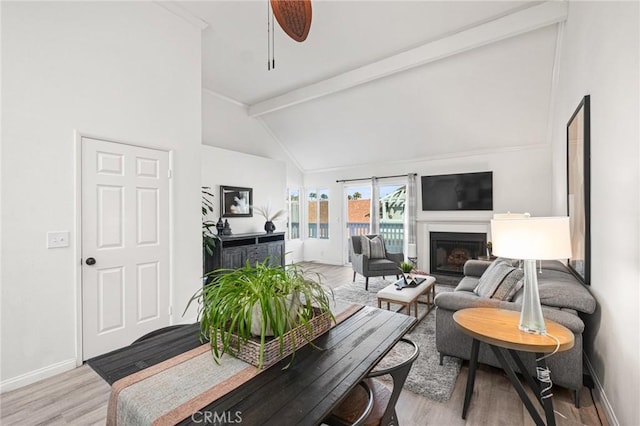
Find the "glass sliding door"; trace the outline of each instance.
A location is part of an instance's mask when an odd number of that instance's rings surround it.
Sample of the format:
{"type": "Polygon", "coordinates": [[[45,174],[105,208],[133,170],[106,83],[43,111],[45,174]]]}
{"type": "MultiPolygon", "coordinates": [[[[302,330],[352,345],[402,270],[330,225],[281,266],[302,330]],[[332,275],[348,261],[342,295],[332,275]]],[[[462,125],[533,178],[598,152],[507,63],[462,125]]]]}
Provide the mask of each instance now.
{"type": "Polygon", "coordinates": [[[406,181],[399,181],[379,183],[379,196],[377,200],[372,200],[372,190],[370,184],[344,185],[346,234],[344,251],[346,263],[350,263],[350,241],[352,237],[370,233],[371,219],[371,204],[377,205],[380,225],[380,233],[384,238],[387,251],[392,252],[403,252],[404,242],[405,204],[406,198],[406,181]]]}
{"type": "Polygon", "coordinates": [[[404,245],[404,234],[406,190],[406,183],[386,183],[380,185],[379,211],[380,217],[380,232],[385,240],[387,252],[402,252],[404,245]]]}
{"type": "Polygon", "coordinates": [[[345,258],[347,263],[351,262],[349,249],[350,245],[350,240],[353,236],[357,236],[369,233],[370,227],[371,193],[371,185],[344,185],[345,207],[346,205],[345,213],[346,235],[345,258]]]}

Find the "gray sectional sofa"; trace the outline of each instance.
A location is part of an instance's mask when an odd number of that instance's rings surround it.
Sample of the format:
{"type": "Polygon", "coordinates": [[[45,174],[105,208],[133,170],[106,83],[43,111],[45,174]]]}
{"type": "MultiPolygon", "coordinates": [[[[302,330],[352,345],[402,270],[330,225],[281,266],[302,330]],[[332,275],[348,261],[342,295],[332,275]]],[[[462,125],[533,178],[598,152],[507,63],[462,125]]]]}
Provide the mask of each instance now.
{"type": "MultiPolygon", "coordinates": [[[[575,337],[575,344],[572,349],[555,354],[547,359],[553,383],[573,390],[576,406],[579,406],[579,392],[583,385],[582,335],[584,329],[584,323],[578,315],[578,311],[587,314],[594,313],[596,306],[596,301],[585,286],[581,284],[560,261],[542,261],[542,272],[538,274],[539,293],[544,317],[562,324],[573,332],[575,337]]],[[[435,297],[436,313],[436,345],[441,358],[446,355],[469,360],[470,355],[472,339],[458,329],[453,320],[453,314],[458,310],[471,307],[492,307],[520,311],[523,292],[521,288],[510,302],[477,295],[474,291],[482,275],[491,263],[490,261],[470,260],[464,266],[464,277],[453,292],[441,292],[435,297]]],[[[479,362],[499,367],[499,363],[487,345],[480,344],[479,362]]],[[[529,374],[535,377],[535,359],[533,354],[520,354],[529,374]]],[[[517,266],[517,260],[512,263],[517,266]]]]}

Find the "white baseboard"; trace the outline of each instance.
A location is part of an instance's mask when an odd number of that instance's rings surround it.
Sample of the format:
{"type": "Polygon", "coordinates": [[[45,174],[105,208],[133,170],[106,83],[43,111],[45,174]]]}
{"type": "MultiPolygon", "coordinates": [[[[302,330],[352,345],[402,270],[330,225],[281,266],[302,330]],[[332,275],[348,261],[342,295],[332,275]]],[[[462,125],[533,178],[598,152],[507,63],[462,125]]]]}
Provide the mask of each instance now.
{"type": "Polygon", "coordinates": [[[601,404],[605,411],[608,422],[611,426],[621,426],[610,403],[608,399],[605,391],[588,358],[585,353],[584,357],[586,366],[590,373],[593,379],[598,398],[600,400],[601,404]]]}
{"type": "Polygon", "coordinates": [[[35,370],[29,372],[0,382],[0,393],[7,392],[36,382],[76,368],[76,359],[72,358],[35,370]]]}

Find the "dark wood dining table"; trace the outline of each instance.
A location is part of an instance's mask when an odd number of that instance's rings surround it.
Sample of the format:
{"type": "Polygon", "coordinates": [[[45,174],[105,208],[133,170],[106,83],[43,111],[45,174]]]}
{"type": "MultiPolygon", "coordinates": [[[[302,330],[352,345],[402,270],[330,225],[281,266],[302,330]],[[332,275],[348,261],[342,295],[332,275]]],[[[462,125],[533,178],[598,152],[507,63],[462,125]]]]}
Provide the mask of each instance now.
{"type": "MultiPolygon", "coordinates": [[[[212,401],[176,424],[183,425],[198,425],[207,424],[207,419],[215,420],[215,424],[276,425],[318,425],[336,408],[347,395],[378,363],[416,322],[413,317],[372,307],[364,306],[313,341],[296,351],[293,358],[287,357],[250,379],[231,391],[212,401]]],[[[164,335],[162,344],[157,343],[158,339],[151,339],[104,355],[89,363],[110,384],[149,365],[172,356],[172,354],[196,344],[194,333],[196,328],[173,331],[176,341],[173,345],[164,335]],[[155,345],[150,352],[144,345],[155,345]]]]}

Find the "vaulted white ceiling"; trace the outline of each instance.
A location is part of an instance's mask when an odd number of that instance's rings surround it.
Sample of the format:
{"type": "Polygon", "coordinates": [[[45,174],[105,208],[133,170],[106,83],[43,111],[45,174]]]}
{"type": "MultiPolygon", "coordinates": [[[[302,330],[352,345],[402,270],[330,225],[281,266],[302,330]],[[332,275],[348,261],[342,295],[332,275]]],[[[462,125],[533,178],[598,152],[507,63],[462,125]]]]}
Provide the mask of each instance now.
{"type": "Polygon", "coordinates": [[[247,106],[247,114],[264,123],[304,171],[425,158],[519,147],[546,143],[557,34],[557,24],[567,15],[564,3],[457,1],[313,1],[313,19],[309,36],[303,44],[290,40],[278,26],[275,32],[275,70],[267,71],[267,1],[237,1],[180,2],[180,7],[210,25],[203,31],[203,87],[247,106]]]}

